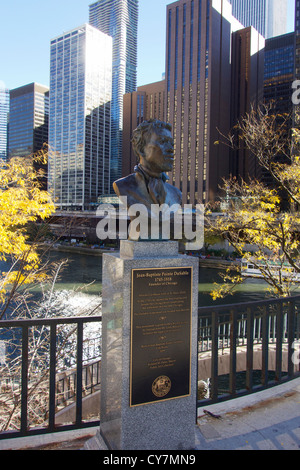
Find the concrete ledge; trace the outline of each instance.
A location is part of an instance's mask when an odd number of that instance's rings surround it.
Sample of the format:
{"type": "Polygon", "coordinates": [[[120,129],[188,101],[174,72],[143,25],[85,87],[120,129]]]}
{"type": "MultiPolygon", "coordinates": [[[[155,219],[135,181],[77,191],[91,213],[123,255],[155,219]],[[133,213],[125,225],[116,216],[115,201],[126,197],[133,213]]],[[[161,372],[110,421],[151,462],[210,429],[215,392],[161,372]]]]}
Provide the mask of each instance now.
{"type": "Polygon", "coordinates": [[[65,442],[70,442],[75,441],[81,439],[92,439],[96,434],[99,429],[99,426],[94,427],[71,431],[67,431],[41,435],[16,438],[12,439],[2,440],[0,442],[0,450],[27,450],[36,448],[47,445],[65,442]]]}
{"type": "Polygon", "coordinates": [[[279,398],[288,393],[300,393],[300,378],[297,378],[280,385],[274,386],[260,392],[253,393],[245,396],[215,404],[199,407],[198,410],[197,416],[200,417],[204,415],[204,410],[207,410],[216,415],[228,413],[238,411],[242,411],[246,408],[253,407],[259,404],[263,404],[265,402],[279,398]]]}
{"type": "MultiPolygon", "coordinates": [[[[82,403],[82,415],[84,420],[87,420],[90,416],[95,417],[99,416],[100,404],[100,390],[94,393],[83,398],[82,403]]],[[[55,421],[56,425],[61,425],[74,422],[76,418],[76,403],[72,403],[72,404],[64,408],[55,415],[55,421]]],[[[99,419],[98,417],[94,419],[99,419]]]]}
{"type": "MultiPolygon", "coordinates": [[[[208,350],[207,352],[199,353],[198,358],[198,380],[206,380],[211,377],[211,360],[212,352],[208,350]]],[[[224,351],[219,350],[218,359],[218,374],[220,375],[229,374],[230,370],[230,348],[224,348],[224,351]]],[[[239,372],[247,370],[247,346],[239,346],[236,351],[237,353],[237,360],[236,371],[239,372]]],[[[253,348],[253,370],[262,370],[262,344],[255,344],[253,348]]],[[[276,370],[276,344],[269,343],[268,352],[268,370],[276,370]]],[[[284,343],[282,350],[282,371],[287,373],[288,367],[288,345],[284,343]]],[[[293,370],[298,371],[299,366],[296,363],[293,370]]],[[[300,342],[296,342],[297,346],[300,342]]]]}
{"type": "Polygon", "coordinates": [[[122,240],[120,243],[120,257],[123,259],[130,258],[128,259],[136,258],[140,258],[177,257],[179,244],[175,241],[161,241],[155,242],[122,240]]]}

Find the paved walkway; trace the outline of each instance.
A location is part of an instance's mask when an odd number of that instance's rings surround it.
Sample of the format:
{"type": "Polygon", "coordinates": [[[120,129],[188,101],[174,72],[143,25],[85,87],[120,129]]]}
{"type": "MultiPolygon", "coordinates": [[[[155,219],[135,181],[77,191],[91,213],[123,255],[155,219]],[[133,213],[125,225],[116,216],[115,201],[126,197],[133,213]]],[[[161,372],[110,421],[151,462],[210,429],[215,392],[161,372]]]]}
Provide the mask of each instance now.
{"type": "Polygon", "coordinates": [[[231,401],[202,408],[198,410],[198,429],[196,435],[196,450],[300,450],[300,379],[296,379],[288,383],[251,395],[231,401]]]}
{"type": "MultiPolygon", "coordinates": [[[[213,450],[300,450],[300,378],[284,384],[267,390],[230,401],[198,409],[198,425],[196,429],[196,451],[213,450]]],[[[89,430],[55,434],[33,438],[23,438],[6,441],[0,441],[0,450],[28,449],[35,450],[82,450],[85,444],[89,440],[96,434],[97,427],[89,430]]]]}

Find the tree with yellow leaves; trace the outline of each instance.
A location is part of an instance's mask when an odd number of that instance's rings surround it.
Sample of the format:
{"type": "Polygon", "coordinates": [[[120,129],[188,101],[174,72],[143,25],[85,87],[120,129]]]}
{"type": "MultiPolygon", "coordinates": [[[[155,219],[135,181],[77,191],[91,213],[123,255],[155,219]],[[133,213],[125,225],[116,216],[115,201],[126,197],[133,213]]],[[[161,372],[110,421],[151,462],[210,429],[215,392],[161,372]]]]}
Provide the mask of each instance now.
{"type": "MultiPolygon", "coordinates": [[[[248,182],[234,178],[224,181],[223,189],[226,194],[226,207],[222,215],[217,217],[207,217],[208,232],[220,235],[230,244],[246,264],[250,263],[259,271],[269,287],[269,291],[272,295],[288,297],[296,285],[296,277],[300,275],[300,215],[298,211],[300,200],[300,158],[297,151],[299,147],[300,139],[299,130],[293,130],[293,134],[289,136],[286,126],[286,119],[273,113],[271,106],[262,106],[257,111],[253,110],[240,121],[237,127],[242,143],[258,160],[262,168],[269,173],[273,181],[273,185],[266,185],[259,181],[253,179],[248,182]]],[[[244,281],[241,271],[234,273],[228,271],[223,277],[223,284],[215,286],[211,296],[216,299],[233,292],[236,285],[244,281]]],[[[230,144],[234,141],[233,137],[229,136],[230,144]]]]}
{"type": "MultiPolygon", "coordinates": [[[[45,228],[43,223],[41,233],[31,229],[31,224],[46,221],[55,211],[55,207],[48,193],[42,189],[43,172],[40,168],[47,154],[43,150],[31,158],[16,158],[6,162],[0,161],[0,261],[12,266],[8,272],[0,273],[0,321],[8,311],[13,320],[37,318],[49,318],[57,316],[74,316],[74,308],[70,302],[74,291],[68,292],[55,290],[56,279],[68,260],[57,263],[44,260],[44,255],[51,247],[41,250],[45,228]],[[31,285],[38,285],[38,295],[30,295],[31,285]]],[[[28,328],[28,359],[27,414],[29,427],[44,425],[49,411],[48,391],[49,385],[50,330],[45,323],[28,328]]],[[[11,328],[11,335],[7,335],[6,329],[0,327],[0,342],[5,352],[0,362],[0,432],[18,429],[20,425],[23,390],[20,383],[24,362],[19,336],[14,333],[15,328],[11,328]]],[[[76,355],[76,340],[77,328],[72,325],[57,325],[56,371],[72,370],[76,355]]],[[[83,301],[75,314],[79,316],[93,315],[101,309],[101,296],[99,300],[83,301]]],[[[89,332],[99,338],[101,326],[96,330],[89,332]]],[[[57,394],[60,387],[57,383],[57,394]]]]}
{"type": "Polygon", "coordinates": [[[39,256],[35,244],[30,243],[26,231],[28,223],[46,219],[55,212],[55,207],[48,193],[42,189],[40,182],[44,171],[35,169],[35,165],[40,165],[45,162],[46,154],[44,149],[32,157],[24,158],[13,158],[7,162],[0,160],[0,261],[8,261],[11,266],[9,272],[1,273],[0,282],[0,302],[3,306],[1,318],[5,312],[9,301],[20,286],[42,279],[46,275],[41,268],[39,256]]]}

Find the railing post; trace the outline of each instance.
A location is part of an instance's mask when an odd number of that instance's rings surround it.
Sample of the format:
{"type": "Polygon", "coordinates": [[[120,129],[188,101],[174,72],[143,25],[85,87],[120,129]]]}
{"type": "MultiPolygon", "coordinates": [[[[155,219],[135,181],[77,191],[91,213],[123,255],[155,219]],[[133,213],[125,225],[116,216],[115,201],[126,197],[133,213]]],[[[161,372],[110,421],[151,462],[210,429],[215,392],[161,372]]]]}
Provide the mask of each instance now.
{"type": "Polygon", "coordinates": [[[253,383],[253,350],[254,328],[254,313],[252,308],[251,307],[247,309],[247,345],[246,368],[246,388],[249,392],[252,391],[253,383]]]}
{"type": "Polygon", "coordinates": [[[268,359],[269,331],[269,310],[268,306],[264,306],[263,308],[262,325],[262,384],[266,389],[268,385],[268,359]]]}
{"type": "Polygon", "coordinates": [[[282,355],[283,333],[283,303],[281,302],[277,305],[276,326],[276,372],[275,377],[276,381],[280,382],[281,381],[282,373],[282,355]]]}
{"type": "Polygon", "coordinates": [[[22,355],[21,390],[21,434],[24,435],[26,434],[28,427],[28,326],[24,325],[22,328],[22,355]]]}
{"type": "Polygon", "coordinates": [[[82,368],[83,350],[83,322],[78,320],[77,331],[77,372],[76,395],[76,425],[80,426],[82,419],[82,374],[83,366],[82,368]]]}
{"type": "Polygon", "coordinates": [[[288,314],[288,375],[291,379],[294,375],[294,364],[292,360],[292,358],[294,350],[293,348],[293,344],[296,338],[296,333],[295,335],[296,330],[295,313],[295,302],[292,300],[289,301],[288,314]]]}
{"type": "Polygon", "coordinates": [[[56,324],[51,323],[50,330],[50,375],[49,379],[50,383],[49,394],[49,432],[53,431],[55,428],[55,420],[56,398],[56,324]]]}
{"type": "Polygon", "coordinates": [[[236,351],[237,345],[237,313],[236,309],[232,309],[230,313],[230,322],[231,326],[230,331],[230,367],[229,386],[229,390],[231,395],[235,395],[236,391],[236,367],[237,349],[236,351]]]}
{"type": "Polygon", "coordinates": [[[212,313],[212,346],[211,369],[211,398],[213,401],[217,401],[218,395],[218,343],[219,339],[218,332],[218,315],[214,310],[212,313]]]}

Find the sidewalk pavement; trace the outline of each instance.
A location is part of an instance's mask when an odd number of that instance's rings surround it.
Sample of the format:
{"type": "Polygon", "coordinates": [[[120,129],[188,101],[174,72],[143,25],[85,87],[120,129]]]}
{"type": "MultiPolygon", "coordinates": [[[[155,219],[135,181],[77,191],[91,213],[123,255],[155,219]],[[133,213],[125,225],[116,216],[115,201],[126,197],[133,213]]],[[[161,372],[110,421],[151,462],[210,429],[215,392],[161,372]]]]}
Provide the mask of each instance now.
{"type": "MultiPolygon", "coordinates": [[[[254,394],[217,404],[204,407],[198,409],[198,417],[196,429],[196,451],[213,450],[300,450],[300,377],[284,384],[254,394]]],[[[0,441],[0,450],[83,450],[85,443],[91,439],[96,433],[98,428],[78,431],[26,438],[13,439],[6,441],[0,441]]]]}
{"type": "Polygon", "coordinates": [[[300,377],[284,384],[244,397],[198,409],[198,428],[196,434],[196,450],[300,450],[300,377]]]}

